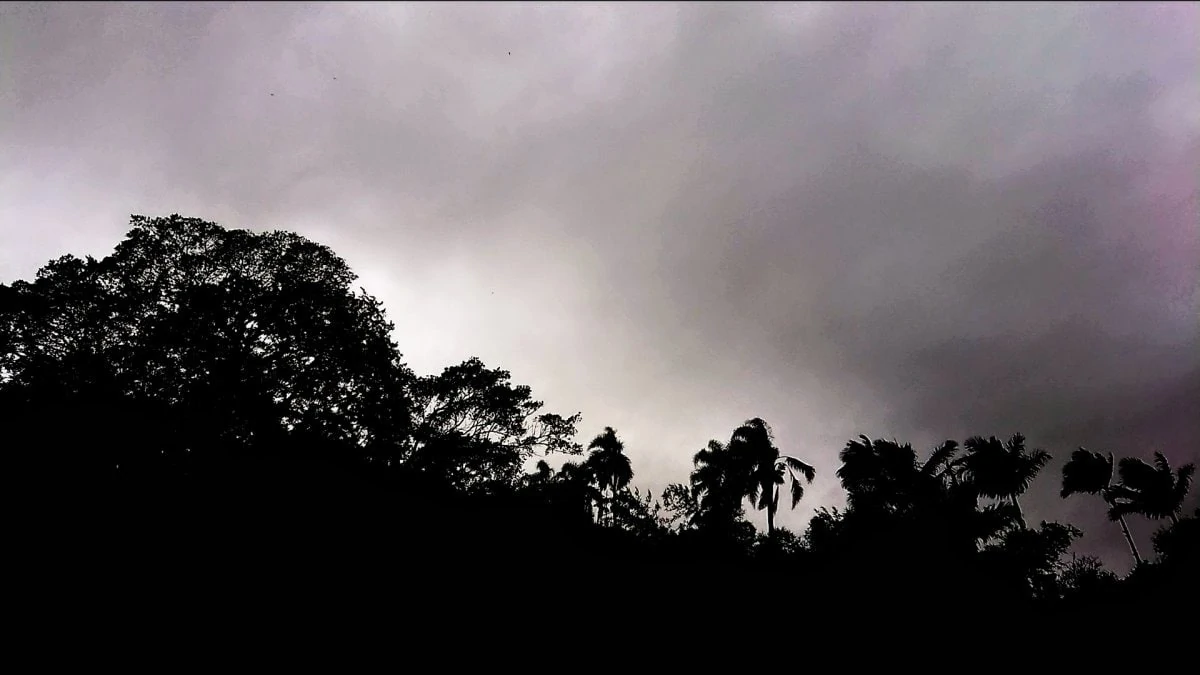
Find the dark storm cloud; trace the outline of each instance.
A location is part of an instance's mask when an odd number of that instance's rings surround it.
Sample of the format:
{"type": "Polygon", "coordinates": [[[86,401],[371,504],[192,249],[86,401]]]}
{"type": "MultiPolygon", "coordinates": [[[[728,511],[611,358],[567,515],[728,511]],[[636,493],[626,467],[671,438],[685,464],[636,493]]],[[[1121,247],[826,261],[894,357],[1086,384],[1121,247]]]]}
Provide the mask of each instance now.
{"type": "MultiPolygon", "coordinates": [[[[808,506],[841,499],[833,474],[840,444],[860,432],[928,444],[949,437],[1019,431],[1061,457],[1077,445],[1143,455],[1160,446],[1177,462],[1196,458],[1200,391],[1197,166],[1200,161],[1200,89],[1195,5],[814,4],[790,5],[217,5],[4,5],[0,193],[4,277],[25,276],[60,251],[102,254],[122,232],[128,212],[185,212],[240,226],[293,228],[334,246],[386,303],[407,358],[423,372],[473,353],[511,369],[557,408],[583,410],[588,433],[610,423],[625,437],[641,481],[654,487],[685,478],[692,452],[751,415],[774,423],[782,446],[815,462],[821,474],[808,506]]],[[[1055,471],[1047,471],[1030,503],[1042,517],[1070,517],[1088,529],[1090,550],[1121,544],[1089,504],[1057,500],[1055,471]]],[[[807,509],[782,519],[801,528],[807,509]]]]}

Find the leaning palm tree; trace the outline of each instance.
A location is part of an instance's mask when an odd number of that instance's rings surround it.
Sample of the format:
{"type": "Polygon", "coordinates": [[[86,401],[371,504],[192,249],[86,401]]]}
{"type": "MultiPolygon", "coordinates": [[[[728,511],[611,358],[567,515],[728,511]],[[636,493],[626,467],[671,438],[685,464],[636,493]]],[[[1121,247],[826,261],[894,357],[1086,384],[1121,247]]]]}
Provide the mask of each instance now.
{"type": "Polygon", "coordinates": [[[1112,519],[1118,521],[1136,565],[1140,565],[1143,561],[1131,535],[1123,513],[1112,509],[1117,498],[1117,491],[1112,483],[1114,468],[1114,458],[1111,452],[1106,455],[1096,452],[1090,452],[1083,448],[1074,451],[1062,471],[1063,477],[1061,495],[1064,499],[1072,494],[1083,493],[1101,496],[1110,507],[1109,514],[1112,519]]]}
{"type": "Polygon", "coordinates": [[[791,494],[791,505],[793,509],[803,496],[805,487],[800,478],[811,484],[815,476],[814,467],[794,457],[782,455],[774,443],[773,434],[768,424],[759,417],[749,420],[735,431],[728,446],[737,464],[743,467],[739,477],[744,481],[741,493],[759,509],[767,512],[767,534],[770,539],[774,533],[774,518],[779,502],[779,486],[790,480],[791,494]]]}
{"type": "Polygon", "coordinates": [[[850,440],[838,455],[842,463],[836,473],[846,491],[849,506],[859,512],[871,512],[876,514],[905,512],[912,507],[919,476],[926,473],[937,475],[937,463],[945,462],[945,458],[933,457],[927,467],[918,463],[916,454],[910,444],[882,439],[872,440],[863,434],[858,440],[850,440]]]}
{"type": "Polygon", "coordinates": [[[1135,512],[1151,519],[1169,518],[1176,525],[1195,471],[1195,465],[1190,463],[1182,466],[1173,472],[1169,463],[1162,453],[1155,451],[1153,466],[1137,458],[1121,458],[1118,467],[1121,483],[1112,488],[1115,498],[1110,509],[1110,515],[1123,515],[1135,512]]]}
{"type": "MultiPolygon", "coordinates": [[[[600,490],[609,504],[614,500],[618,492],[626,487],[632,478],[633,473],[629,457],[624,454],[624,446],[613,428],[605,427],[604,431],[593,439],[588,447],[591,452],[586,463],[592,471],[600,490]]],[[[602,515],[606,510],[602,505],[601,510],[602,515]]]]}
{"type": "Polygon", "coordinates": [[[957,461],[971,485],[980,496],[1007,501],[1016,509],[1019,523],[1023,529],[1026,525],[1019,499],[1035,477],[1050,459],[1050,454],[1040,449],[1026,451],[1024,435],[1016,433],[1005,443],[993,436],[986,439],[977,436],[969,438],[963,443],[967,453],[957,461]]]}

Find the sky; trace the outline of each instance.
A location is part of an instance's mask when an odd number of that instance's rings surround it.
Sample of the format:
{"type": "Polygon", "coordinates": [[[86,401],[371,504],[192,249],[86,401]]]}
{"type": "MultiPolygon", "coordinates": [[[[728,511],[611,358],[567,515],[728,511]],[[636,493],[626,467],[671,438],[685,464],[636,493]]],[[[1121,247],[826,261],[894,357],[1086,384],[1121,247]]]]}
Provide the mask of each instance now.
{"type": "MultiPolygon", "coordinates": [[[[835,475],[839,448],[859,434],[910,441],[923,453],[945,438],[1020,433],[1057,457],[1024,498],[1030,520],[1065,519],[1086,530],[1077,552],[1101,554],[1117,570],[1129,566],[1120,532],[1093,497],[1058,498],[1058,466],[1078,446],[1145,458],[1159,448],[1175,463],[1200,460],[1200,6],[1193,3],[482,4],[4,3],[0,5],[0,283],[28,277],[59,254],[106,256],[127,231],[129,214],[197,216],[234,228],[292,230],[330,246],[358,271],[363,288],[383,301],[406,362],[423,375],[473,356],[507,369],[557,413],[583,412],[582,442],[611,425],[624,440],[642,489],[686,480],[695,451],[756,415],[773,424],[780,448],[817,466],[818,478],[799,507],[778,519],[799,532],[816,506],[845,503],[835,475]]],[[[1144,552],[1155,525],[1133,519],[1144,552]]]]}

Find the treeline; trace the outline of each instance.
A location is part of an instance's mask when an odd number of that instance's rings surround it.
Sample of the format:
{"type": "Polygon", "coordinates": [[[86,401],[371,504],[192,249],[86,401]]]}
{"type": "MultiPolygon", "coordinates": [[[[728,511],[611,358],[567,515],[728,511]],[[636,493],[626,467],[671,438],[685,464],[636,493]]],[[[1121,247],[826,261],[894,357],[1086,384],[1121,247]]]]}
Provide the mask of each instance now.
{"type": "MultiPolygon", "coordinates": [[[[1170,603],[1195,590],[1199,513],[1182,513],[1195,466],[1172,467],[1160,453],[1152,463],[1079,449],[1056,478],[1041,475],[1050,455],[1027,447],[1022,435],[948,441],[921,455],[906,443],[862,437],[845,444],[836,467],[822,467],[780,451],[768,423],[755,418],[694,454],[692,475],[655,496],[632,486],[634,471],[617,431],[606,427],[585,445],[577,441],[582,416],[548,413],[527,387],[473,358],[433,376],[417,377],[404,363],[379,302],[353,284],[356,276],[330,249],[288,232],[257,234],[178,216],[132,218],[132,229],[112,254],[100,260],[66,256],[50,262],[31,280],[0,286],[0,404],[11,494],[20,495],[17,522],[34,541],[84,552],[93,567],[120,564],[151,576],[178,569],[247,570],[278,576],[319,568],[406,582],[427,591],[471,566],[454,584],[478,590],[506,583],[535,598],[570,597],[571,575],[585,569],[603,570],[575,594],[666,593],[670,586],[710,604],[728,601],[750,614],[769,612],[775,602],[879,603],[902,600],[987,607],[1073,608],[1123,603],[1170,603]],[[1089,494],[1123,532],[1136,568],[1120,579],[1094,558],[1067,554],[1080,531],[1067,523],[1028,522],[1019,498],[1034,480],[1061,480],[1063,498],[1089,494]],[[847,494],[846,509],[820,509],[802,534],[774,526],[780,506],[795,507],[818,471],[835,471],[847,494]],[[1138,545],[1125,524],[1131,516],[1162,522],[1150,547],[1138,545]],[[746,508],[765,511],[767,530],[760,533],[746,519],[746,508]]],[[[59,556],[52,565],[79,565],[78,558],[59,556]]]]}

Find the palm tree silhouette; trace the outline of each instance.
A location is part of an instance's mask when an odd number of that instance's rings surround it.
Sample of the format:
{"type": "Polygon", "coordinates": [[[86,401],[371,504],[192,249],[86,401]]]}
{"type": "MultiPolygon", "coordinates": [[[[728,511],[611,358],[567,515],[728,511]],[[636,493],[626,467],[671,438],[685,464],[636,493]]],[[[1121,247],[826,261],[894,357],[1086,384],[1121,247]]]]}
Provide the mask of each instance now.
{"type": "MultiPolygon", "coordinates": [[[[586,463],[607,503],[611,504],[618,492],[628,486],[633,474],[629,457],[623,453],[624,446],[612,427],[605,427],[604,431],[593,439],[587,447],[591,452],[586,463]]],[[[601,519],[606,511],[611,512],[602,500],[601,505],[601,519]]]]}
{"type": "MultiPolygon", "coordinates": [[[[872,440],[863,434],[858,439],[849,441],[838,455],[842,464],[835,473],[848,493],[848,504],[859,512],[890,513],[903,512],[910,508],[918,474],[925,472],[926,468],[917,466],[916,454],[910,445],[882,439],[872,440]]],[[[944,462],[944,458],[934,457],[927,464],[929,474],[937,473],[937,465],[944,462]]]]}
{"type": "Polygon", "coordinates": [[[572,501],[579,504],[586,513],[589,520],[593,518],[592,504],[600,505],[604,496],[594,487],[595,475],[591,467],[586,463],[566,462],[554,477],[555,481],[570,493],[572,501]]]}
{"type": "Polygon", "coordinates": [[[1099,494],[1109,506],[1109,515],[1119,523],[1136,565],[1140,565],[1143,561],[1129,530],[1123,513],[1112,510],[1116,496],[1112,480],[1114,469],[1114,458],[1111,452],[1106,455],[1096,452],[1090,452],[1082,447],[1073,452],[1069,460],[1062,469],[1063,478],[1061,495],[1064,499],[1074,493],[1099,494]]]}
{"type": "Polygon", "coordinates": [[[710,440],[705,448],[701,449],[693,458],[694,469],[690,476],[692,491],[698,502],[698,509],[692,520],[697,524],[709,527],[720,527],[731,526],[740,514],[743,492],[737,477],[737,468],[734,463],[734,457],[725,445],[716,440],[710,440]]]}
{"type": "Polygon", "coordinates": [[[535,472],[526,476],[526,482],[530,484],[541,485],[548,483],[554,476],[554,471],[544,459],[539,459],[535,466],[535,472]]]}
{"type": "Polygon", "coordinates": [[[745,467],[743,494],[760,510],[767,510],[767,534],[770,539],[774,533],[774,517],[778,507],[779,495],[779,486],[790,480],[791,486],[791,505],[793,509],[804,495],[804,484],[799,479],[803,478],[810,484],[816,475],[814,467],[792,456],[782,455],[774,443],[773,433],[769,425],[760,418],[753,418],[735,430],[729,444],[729,448],[737,463],[745,467]]]}
{"type": "Polygon", "coordinates": [[[962,551],[974,551],[1016,521],[1016,508],[1007,502],[978,508],[978,492],[965,478],[961,462],[954,461],[959,445],[956,441],[948,440],[938,445],[924,462],[919,461],[911,445],[893,440],[860,438],[849,441],[839,454],[842,464],[836,473],[846,491],[851,514],[875,523],[875,527],[890,528],[897,522],[922,523],[947,537],[946,542],[962,551]]]}
{"type": "Polygon", "coordinates": [[[1138,458],[1121,458],[1118,467],[1121,483],[1111,488],[1115,498],[1110,507],[1110,516],[1118,516],[1130,513],[1137,513],[1152,519],[1169,518],[1173,524],[1178,524],[1178,517],[1187,494],[1195,471],[1195,465],[1190,463],[1181,466],[1173,473],[1169,463],[1161,452],[1155,452],[1153,466],[1138,458]]]}
{"type": "Polygon", "coordinates": [[[1019,524],[1023,529],[1026,525],[1018,496],[1023,493],[1051,457],[1048,453],[1039,449],[1026,451],[1024,435],[1016,433],[1005,443],[993,436],[987,439],[977,436],[969,438],[963,443],[967,453],[958,460],[967,478],[979,495],[1009,502],[1015,508],[1019,524]]]}

